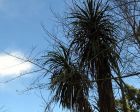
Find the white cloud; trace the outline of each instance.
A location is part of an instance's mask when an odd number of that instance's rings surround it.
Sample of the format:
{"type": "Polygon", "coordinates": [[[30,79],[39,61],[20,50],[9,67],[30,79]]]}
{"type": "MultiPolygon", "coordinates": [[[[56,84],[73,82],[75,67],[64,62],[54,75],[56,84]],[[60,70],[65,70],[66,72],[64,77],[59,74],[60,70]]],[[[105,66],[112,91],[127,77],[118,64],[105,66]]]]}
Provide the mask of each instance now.
{"type": "MultiPolygon", "coordinates": [[[[29,71],[32,69],[32,64],[28,62],[24,62],[23,60],[18,59],[15,57],[8,55],[4,54],[0,54],[0,76],[4,77],[7,76],[16,76],[24,72],[29,71]]],[[[25,59],[24,55],[22,53],[18,52],[12,52],[14,53],[9,53],[11,54],[18,57],[23,58],[25,59]]]]}

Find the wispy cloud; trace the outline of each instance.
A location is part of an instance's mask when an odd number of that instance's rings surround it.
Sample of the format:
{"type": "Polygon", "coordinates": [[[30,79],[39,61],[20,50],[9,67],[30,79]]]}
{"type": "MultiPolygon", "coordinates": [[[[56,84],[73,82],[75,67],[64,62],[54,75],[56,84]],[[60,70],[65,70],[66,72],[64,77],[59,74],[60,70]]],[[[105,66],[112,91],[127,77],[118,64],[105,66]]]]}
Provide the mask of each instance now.
{"type": "Polygon", "coordinates": [[[13,56],[8,55],[4,54],[0,54],[0,76],[4,77],[7,76],[15,76],[27,71],[30,71],[32,68],[32,64],[28,62],[24,62],[24,61],[19,59],[15,57],[13,57],[15,56],[19,57],[25,59],[24,55],[22,53],[18,52],[13,52],[10,54],[15,55],[13,56]]]}

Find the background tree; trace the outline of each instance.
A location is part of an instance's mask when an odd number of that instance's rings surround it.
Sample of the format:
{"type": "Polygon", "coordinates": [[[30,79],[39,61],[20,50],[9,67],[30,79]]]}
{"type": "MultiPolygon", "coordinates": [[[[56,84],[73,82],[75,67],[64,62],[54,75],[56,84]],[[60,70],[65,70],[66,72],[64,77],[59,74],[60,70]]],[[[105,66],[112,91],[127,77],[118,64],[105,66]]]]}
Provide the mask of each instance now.
{"type": "Polygon", "coordinates": [[[113,0],[113,2],[115,6],[117,11],[116,11],[120,19],[119,18],[120,22],[123,22],[122,26],[123,25],[125,24],[126,25],[122,27],[126,27],[127,25],[128,29],[127,30],[129,31],[130,35],[128,35],[132,38],[130,39],[134,41],[133,42],[139,46],[140,46],[139,29],[140,31],[139,26],[139,19],[140,21],[139,17],[140,9],[139,11],[140,0],[113,0]]]}
{"type": "MultiPolygon", "coordinates": [[[[128,105],[129,111],[130,112],[139,112],[140,110],[140,90],[132,86],[128,85],[126,85],[125,94],[128,104],[127,107],[128,105]]],[[[118,109],[115,109],[119,111],[117,112],[123,112],[123,105],[122,107],[123,104],[122,99],[117,99],[116,102],[116,108],[118,109]]]]}

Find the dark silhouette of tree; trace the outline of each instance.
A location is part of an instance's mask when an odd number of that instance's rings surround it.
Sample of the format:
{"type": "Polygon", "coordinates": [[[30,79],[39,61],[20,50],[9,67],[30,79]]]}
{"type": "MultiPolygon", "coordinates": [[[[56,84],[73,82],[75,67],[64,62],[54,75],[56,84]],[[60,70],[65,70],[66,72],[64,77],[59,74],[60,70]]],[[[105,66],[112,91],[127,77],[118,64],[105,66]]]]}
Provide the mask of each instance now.
{"type": "Polygon", "coordinates": [[[90,104],[88,100],[89,89],[93,86],[91,86],[92,83],[88,80],[88,76],[85,73],[84,69],[80,68],[79,67],[78,63],[74,63],[72,57],[71,53],[67,48],[60,44],[59,45],[56,51],[49,52],[47,56],[45,56],[46,62],[43,64],[47,65],[45,64],[49,65],[49,68],[52,72],[50,85],[50,89],[52,90],[54,94],[53,99],[54,102],[60,102],[61,105],[65,108],[71,109],[76,112],[92,112],[92,109],[90,104]]]}
{"type": "Polygon", "coordinates": [[[78,54],[80,62],[80,66],[88,67],[86,68],[92,73],[90,74],[92,78],[93,79],[97,80],[97,85],[99,97],[99,107],[101,112],[115,112],[115,105],[113,91],[112,86],[112,82],[111,78],[113,74],[112,73],[113,70],[117,70],[118,66],[118,62],[119,57],[116,46],[117,44],[117,35],[115,35],[116,30],[116,26],[111,22],[111,18],[112,18],[108,13],[108,8],[109,8],[107,4],[103,5],[103,4],[102,0],[99,1],[95,0],[85,0],[87,1],[83,2],[83,7],[78,5],[79,4],[74,4],[75,7],[73,9],[71,15],[71,26],[72,24],[71,31],[71,49],[72,49],[78,54]]]}

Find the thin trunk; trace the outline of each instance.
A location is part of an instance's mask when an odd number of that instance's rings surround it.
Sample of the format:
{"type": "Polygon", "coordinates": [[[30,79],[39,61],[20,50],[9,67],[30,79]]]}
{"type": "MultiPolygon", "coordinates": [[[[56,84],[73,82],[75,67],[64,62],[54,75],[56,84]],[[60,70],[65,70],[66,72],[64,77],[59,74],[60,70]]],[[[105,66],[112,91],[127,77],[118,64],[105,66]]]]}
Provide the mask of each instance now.
{"type": "Polygon", "coordinates": [[[119,67],[117,71],[119,72],[115,72],[118,74],[119,78],[119,80],[115,79],[114,79],[119,86],[121,91],[122,97],[122,104],[123,112],[130,112],[129,107],[127,106],[129,106],[127,102],[127,100],[125,94],[125,90],[124,86],[125,84],[121,78],[121,74],[119,70],[119,67]]]}
{"type": "Polygon", "coordinates": [[[122,97],[123,109],[124,112],[130,112],[129,108],[128,107],[127,101],[125,96],[125,92],[123,84],[122,79],[119,79],[121,92],[122,93],[122,97]]]}

